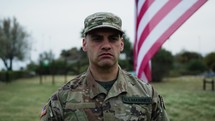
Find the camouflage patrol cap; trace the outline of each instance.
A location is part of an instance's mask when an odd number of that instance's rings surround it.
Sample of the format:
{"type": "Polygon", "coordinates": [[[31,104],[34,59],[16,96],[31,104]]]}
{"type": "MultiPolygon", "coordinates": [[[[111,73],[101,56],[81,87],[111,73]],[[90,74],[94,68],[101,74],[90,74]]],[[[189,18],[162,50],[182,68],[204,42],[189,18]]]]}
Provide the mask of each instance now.
{"type": "Polygon", "coordinates": [[[115,29],[122,33],[124,33],[121,28],[122,24],[122,23],[121,19],[117,16],[111,13],[107,12],[96,12],[98,13],[93,13],[95,14],[90,15],[85,19],[84,24],[84,35],[90,31],[100,28],[110,28],[115,29]]]}

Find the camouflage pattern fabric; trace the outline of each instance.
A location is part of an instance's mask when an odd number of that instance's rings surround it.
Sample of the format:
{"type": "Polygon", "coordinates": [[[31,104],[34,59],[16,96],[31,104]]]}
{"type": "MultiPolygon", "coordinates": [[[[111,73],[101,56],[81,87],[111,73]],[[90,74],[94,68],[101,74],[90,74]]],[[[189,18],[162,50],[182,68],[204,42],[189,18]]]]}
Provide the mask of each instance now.
{"type": "Polygon", "coordinates": [[[102,28],[106,27],[118,30],[119,32],[124,33],[121,28],[122,24],[121,18],[120,18],[117,16],[111,13],[107,12],[98,12],[96,13],[95,13],[87,17],[84,22],[84,34],[88,33],[88,32],[93,30],[95,29],[102,28]]]}
{"type": "Polygon", "coordinates": [[[153,89],[151,85],[147,84],[128,73],[124,71],[119,67],[119,72],[118,77],[109,92],[108,92],[99,84],[94,80],[91,74],[89,68],[87,72],[80,75],[72,80],[66,84],[55,93],[53,95],[49,100],[47,104],[43,109],[41,113],[41,121],[168,121],[168,118],[165,109],[164,103],[161,96],[153,89]]]}

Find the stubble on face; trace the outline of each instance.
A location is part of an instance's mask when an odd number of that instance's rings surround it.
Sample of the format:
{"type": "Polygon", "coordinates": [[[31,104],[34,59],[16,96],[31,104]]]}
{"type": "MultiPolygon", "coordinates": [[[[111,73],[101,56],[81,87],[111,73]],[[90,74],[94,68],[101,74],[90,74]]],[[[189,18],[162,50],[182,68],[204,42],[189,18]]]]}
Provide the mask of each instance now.
{"type": "Polygon", "coordinates": [[[90,36],[86,37],[85,43],[86,43],[85,45],[87,49],[87,52],[91,67],[92,66],[94,66],[99,68],[106,69],[110,68],[114,66],[118,66],[118,59],[122,46],[123,46],[121,38],[118,33],[117,36],[115,33],[111,32],[98,32],[93,35],[94,36],[88,35],[90,36]],[[117,40],[114,40],[115,39],[117,40]]]}
{"type": "Polygon", "coordinates": [[[99,67],[104,68],[109,68],[117,64],[118,60],[117,62],[117,58],[118,54],[117,56],[114,52],[108,51],[110,52],[102,51],[98,53],[97,56],[98,61],[97,62],[99,67]]]}
{"type": "Polygon", "coordinates": [[[99,68],[106,69],[110,68],[116,65],[117,65],[118,61],[118,56],[119,56],[118,52],[117,52],[112,49],[107,50],[103,49],[99,49],[99,46],[94,46],[93,45],[92,50],[88,51],[87,53],[90,60],[91,65],[95,66],[99,68]]]}

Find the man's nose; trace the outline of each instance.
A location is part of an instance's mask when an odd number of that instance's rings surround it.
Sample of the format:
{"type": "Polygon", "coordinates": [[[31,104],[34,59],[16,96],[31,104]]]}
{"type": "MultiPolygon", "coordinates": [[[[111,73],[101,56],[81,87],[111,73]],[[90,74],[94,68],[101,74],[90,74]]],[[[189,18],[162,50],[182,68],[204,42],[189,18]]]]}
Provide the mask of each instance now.
{"type": "Polygon", "coordinates": [[[107,38],[103,41],[102,48],[104,50],[110,50],[111,49],[111,45],[109,44],[111,44],[107,38]]]}

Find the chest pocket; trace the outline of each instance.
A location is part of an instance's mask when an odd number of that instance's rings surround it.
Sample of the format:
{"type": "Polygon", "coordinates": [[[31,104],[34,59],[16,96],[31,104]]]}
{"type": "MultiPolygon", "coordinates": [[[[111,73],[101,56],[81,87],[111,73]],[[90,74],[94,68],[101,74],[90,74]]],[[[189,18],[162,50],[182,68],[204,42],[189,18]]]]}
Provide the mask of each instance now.
{"type": "Polygon", "coordinates": [[[151,110],[151,105],[147,104],[146,105],[142,104],[133,104],[130,109],[130,114],[131,112],[130,116],[130,120],[135,121],[150,121],[151,117],[151,112],[152,108],[151,110]]]}
{"type": "Polygon", "coordinates": [[[126,96],[122,97],[122,102],[119,101],[114,107],[115,107],[115,110],[118,110],[115,115],[118,119],[129,121],[149,121],[151,120],[152,104],[152,99],[149,97],[124,97],[126,96]]]}
{"type": "Polygon", "coordinates": [[[95,108],[95,103],[66,103],[64,111],[64,121],[88,121],[87,116],[84,110],[84,109],[89,108],[95,108]]]}

